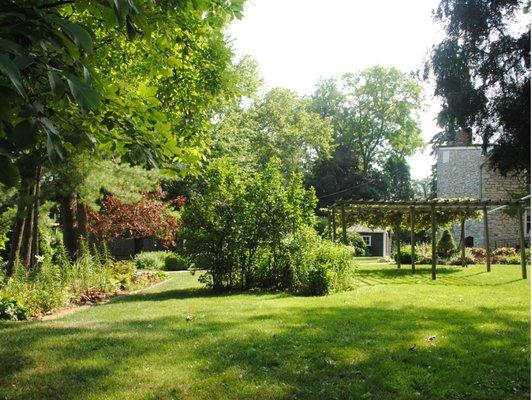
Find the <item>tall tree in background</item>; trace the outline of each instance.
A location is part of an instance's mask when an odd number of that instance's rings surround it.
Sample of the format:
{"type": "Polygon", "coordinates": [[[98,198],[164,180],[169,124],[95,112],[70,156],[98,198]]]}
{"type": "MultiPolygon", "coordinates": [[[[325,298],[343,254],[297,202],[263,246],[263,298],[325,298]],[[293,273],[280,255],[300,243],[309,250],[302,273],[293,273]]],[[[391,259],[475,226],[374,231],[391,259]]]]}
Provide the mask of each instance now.
{"type": "Polygon", "coordinates": [[[287,89],[274,88],[248,105],[239,104],[236,108],[225,110],[219,123],[215,126],[212,149],[215,157],[227,156],[235,162],[248,169],[261,170],[274,158],[280,160],[282,173],[288,178],[294,173],[306,174],[311,170],[314,163],[319,157],[326,157],[330,151],[332,131],[330,121],[309,109],[310,103],[308,99],[301,97],[287,89]]]}
{"type": "Polygon", "coordinates": [[[400,154],[392,154],[386,161],[384,164],[384,173],[388,182],[388,188],[387,199],[394,200],[410,200],[413,196],[413,191],[409,165],[408,164],[404,156],[400,154]]]}
{"type": "Polygon", "coordinates": [[[383,170],[388,159],[397,156],[401,158],[413,154],[422,144],[418,113],[422,106],[422,89],[418,83],[397,69],[375,66],[354,74],[347,74],[339,78],[330,78],[319,82],[312,97],[312,108],[321,115],[331,119],[334,131],[334,149],[331,158],[323,157],[318,161],[309,182],[315,186],[320,200],[327,199],[326,203],[341,198],[385,198],[391,196],[386,182],[390,182],[383,170]]]}
{"type": "Polygon", "coordinates": [[[530,24],[524,19],[530,8],[530,2],[519,0],[442,0],[435,12],[435,19],[444,23],[446,36],[434,49],[427,67],[434,73],[436,80],[435,94],[442,99],[442,109],[439,116],[439,124],[444,129],[432,142],[436,145],[452,141],[458,129],[469,130],[481,137],[485,151],[492,142],[491,159],[494,167],[504,174],[518,173],[524,170],[529,174],[530,158],[530,24]]]}
{"type": "Polygon", "coordinates": [[[413,198],[417,200],[427,200],[435,196],[432,186],[433,186],[432,180],[431,176],[423,178],[413,180],[412,182],[413,198]]]}

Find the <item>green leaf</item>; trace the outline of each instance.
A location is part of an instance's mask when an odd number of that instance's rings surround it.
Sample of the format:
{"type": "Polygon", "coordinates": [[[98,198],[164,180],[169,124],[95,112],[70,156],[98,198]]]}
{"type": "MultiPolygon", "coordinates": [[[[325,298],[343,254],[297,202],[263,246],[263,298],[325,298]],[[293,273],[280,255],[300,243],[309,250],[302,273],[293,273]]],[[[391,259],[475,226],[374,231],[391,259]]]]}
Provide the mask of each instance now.
{"type": "Polygon", "coordinates": [[[35,128],[35,123],[33,119],[25,119],[16,125],[9,136],[9,140],[15,145],[17,149],[23,150],[27,150],[33,148],[38,141],[37,134],[38,134],[35,128]]]}
{"type": "Polygon", "coordinates": [[[52,164],[58,164],[63,160],[64,156],[63,157],[61,142],[57,138],[57,137],[49,132],[47,132],[47,150],[48,156],[52,164]]]}
{"type": "Polygon", "coordinates": [[[89,70],[86,66],[83,66],[83,78],[84,82],[90,85],[91,83],[91,74],[89,70]]]}
{"type": "Polygon", "coordinates": [[[108,2],[114,10],[117,19],[120,25],[121,23],[122,25],[123,19],[124,17],[127,12],[127,10],[125,10],[125,4],[126,3],[121,0],[108,0],[108,2]]]}
{"type": "Polygon", "coordinates": [[[62,28],[65,33],[77,46],[81,48],[87,53],[91,53],[93,48],[93,44],[91,35],[83,28],[79,24],[73,23],[57,16],[50,16],[50,18],[62,28]]]}
{"type": "Polygon", "coordinates": [[[38,119],[40,120],[39,121],[47,132],[59,138],[61,138],[61,136],[53,124],[48,118],[42,117],[38,119]]]}
{"type": "Polygon", "coordinates": [[[17,105],[17,100],[20,102],[21,98],[17,92],[10,87],[4,86],[0,86],[0,97],[3,101],[0,101],[0,119],[8,120],[10,117],[12,108],[17,105]]]}
{"type": "Polygon", "coordinates": [[[18,56],[13,59],[13,63],[17,66],[20,71],[22,71],[34,63],[34,58],[29,56],[23,55],[19,56],[18,56]]]}
{"type": "Polygon", "coordinates": [[[26,55],[27,53],[25,49],[20,45],[10,40],[0,38],[0,48],[5,51],[11,53],[15,55],[26,55]]]}
{"type": "Polygon", "coordinates": [[[20,71],[17,67],[6,54],[0,53],[0,71],[9,78],[11,82],[19,94],[26,98],[26,93],[22,84],[21,79],[20,71]]]}
{"type": "Polygon", "coordinates": [[[57,70],[53,69],[49,69],[48,72],[48,76],[51,89],[53,93],[56,97],[60,97],[63,96],[66,90],[66,86],[62,80],[60,75],[57,70]]]}
{"type": "Polygon", "coordinates": [[[9,157],[0,154],[0,182],[9,187],[12,187],[17,185],[20,179],[20,175],[18,169],[9,157]]]}
{"type": "Polygon", "coordinates": [[[97,109],[101,103],[98,95],[94,89],[75,76],[67,75],[66,78],[72,95],[86,113],[89,109],[97,109]]]}
{"type": "Polygon", "coordinates": [[[61,137],[59,133],[53,124],[49,119],[43,117],[38,119],[40,123],[41,123],[45,130],[47,134],[47,150],[48,156],[50,160],[54,165],[62,161],[64,157],[63,154],[63,147],[61,143],[61,137]]]}

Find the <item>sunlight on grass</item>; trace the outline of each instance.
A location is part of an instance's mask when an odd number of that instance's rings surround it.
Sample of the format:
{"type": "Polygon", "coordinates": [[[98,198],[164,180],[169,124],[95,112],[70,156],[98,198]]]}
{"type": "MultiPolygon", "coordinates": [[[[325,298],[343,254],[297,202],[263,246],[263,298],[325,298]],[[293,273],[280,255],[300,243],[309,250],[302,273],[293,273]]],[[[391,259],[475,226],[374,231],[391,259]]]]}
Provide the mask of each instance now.
{"type": "Polygon", "coordinates": [[[142,293],[117,299],[107,304],[86,309],[54,321],[0,324],[0,398],[17,399],[349,399],[355,398],[376,399],[525,399],[530,388],[529,357],[530,352],[529,281],[519,280],[519,266],[495,266],[489,275],[479,266],[465,268],[441,267],[436,282],[430,280],[430,266],[422,266],[414,276],[409,270],[380,265],[360,265],[357,271],[357,289],[324,297],[296,297],[281,293],[240,293],[216,295],[202,288],[195,277],[188,273],[174,273],[171,280],[142,293]],[[194,321],[186,322],[185,315],[195,315],[194,321]]]}

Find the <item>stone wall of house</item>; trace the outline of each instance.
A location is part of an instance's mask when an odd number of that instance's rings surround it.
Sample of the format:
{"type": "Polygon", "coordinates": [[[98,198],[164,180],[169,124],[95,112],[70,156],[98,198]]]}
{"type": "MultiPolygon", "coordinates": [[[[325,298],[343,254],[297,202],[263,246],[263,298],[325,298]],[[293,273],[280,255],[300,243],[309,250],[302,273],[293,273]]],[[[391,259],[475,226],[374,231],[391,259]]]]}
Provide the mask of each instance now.
{"type": "MultiPolygon", "coordinates": [[[[437,196],[441,198],[466,197],[479,199],[502,200],[510,199],[510,193],[518,191],[520,183],[518,179],[502,176],[490,168],[480,146],[471,146],[440,147],[437,152],[437,196]]],[[[501,210],[489,214],[489,226],[490,244],[492,248],[517,244],[519,237],[517,221],[515,217],[510,217],[501,210]]],[[[472,236],[476,247],[484,247],[484,220],[476,221],[466,221],[466,236],[472,236]]],[[[460,240],[460,224],[453,224],[452,230],[457,245],[460,240]]]]}
{"type": "MultiPolygon", "coordinates": [[[[504,177],[499,173],[491,168],[489,163],[484,163],[482,170],[482,199],[499,200],[507,200],[512,198],[511,194],[519,192],[522,184],[519,179],[511,177],[504,177]]],[[[510,216],[501,210],[489,214],[490,245],[494,248],[503,246],[516,245],[519,239],[519,228],[517,218],[510,216]]]]}
{"type": "Polygon", "coordinates": [[[437,152],[437,197],[442,198],[447,198],[466,197],[478,199],[481,194],[480,189],[481,174],[480,167],[485,159],[479,146],[463,146],[459,147],[440,147],[437,152]]]}

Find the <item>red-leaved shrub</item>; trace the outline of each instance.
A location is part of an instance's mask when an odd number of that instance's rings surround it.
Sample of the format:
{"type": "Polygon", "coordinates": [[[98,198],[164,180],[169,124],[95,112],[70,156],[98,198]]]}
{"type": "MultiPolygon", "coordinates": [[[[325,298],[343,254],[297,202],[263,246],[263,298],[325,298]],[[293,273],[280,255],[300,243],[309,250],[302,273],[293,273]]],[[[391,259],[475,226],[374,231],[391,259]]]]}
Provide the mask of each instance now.
{"type": "Polygon", "coordinates": [[[173,214],[170,206],[181,207],[185,202],[184,196],[180,196],[176,199],[171,201],[164,201],[165,192],[159,191],[155,193],[144,194],[142,200],[128,205],[112,195],[105,196],[102,202],[100,211],[88,210],[88,225],[89,233],[100,240],[109,241],[119,237],[130,238],[144,238],[153,237],[157,239],[167,248],[175,245],[175,238],[181,224],[173,214]]]}

